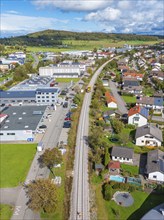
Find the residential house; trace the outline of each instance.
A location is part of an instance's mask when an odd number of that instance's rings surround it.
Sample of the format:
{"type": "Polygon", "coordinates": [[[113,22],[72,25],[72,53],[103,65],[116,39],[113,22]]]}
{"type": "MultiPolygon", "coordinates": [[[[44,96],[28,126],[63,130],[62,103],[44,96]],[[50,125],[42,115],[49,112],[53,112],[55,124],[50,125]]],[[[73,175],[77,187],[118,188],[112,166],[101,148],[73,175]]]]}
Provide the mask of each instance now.
{"type": "Polygon", "coordinates": [[[128,78],[124,79],[124,80],[122,84],[122,93],[127,93],[137,95],[142,94],[142,85],[141,87],[138,81],[139,80],[129,78],[128,78]]]}
{"type": "Polygon", "coordinates": [[[136,106],[135,106],[129,110],[128,115],[128,124],[133,124],[138,126],[139,127],[147,124],[148,119],[149,115],[149,110],[144,107],[136,106]]]}
{"type": "Polygon", "coordinates": [[[136,141],[136,145],[141,146],[161,146],[161,142],[163,141],[162,135],[162,131],[158,128],[155,126],[147,124],[147,125],[142,126],[137,128],[136,131],[135,137],[136,141]]]}
{"type": "Polygon", "coordinates": [[[113,161],[116,161],[129,163],[133,163],[133,156],[134,152],[132,148],[122,147],[113,147],[112,149],[111,156],[113,161]]]}
{"type": "Polygon", "coordinates": [[[124,80],[126,80],[126,78],[136,79],[137,80],[142,81],[143,79],[144,74],[143,76],[143,74],[137,73],[133,71],[132,72],[130,71],[126,71],[128,72],[124,72],[122,75],[124,80]]]}
{"type": "Polygon", "coordinates": [[[150,77],[160,80],[162,80],[163,82],[164,78],[164,72],[162,71],[151,71],[150,73],[150,77]]]}
{"type": "Polygon", "coordinates": [[[114,97],[107,91],[106,93],[105,91],[105,96],[107,104],[107,107],[110,108],[117,108],[117,103],[114,97]]]}
{"type": "Polygon", "coordinates": [[[136,100],[136,105],[144,106],[145,107],[149,109],[153,109],[154,111],[154,112],[158,113],[162,113],[163,107],[163,98],[161,97],[138,97],[140,98],[136,100]]]}
{"type": "Polygon", "coordinates": [[[115,174],[115,175],[120,173],[120,162],[118,161],[110,161],[108,165],[108,167],[110,174],[115,174]]]}
{"type": "Polygon", "coordinates": [[[153,150],[147,153],[147,163],[145,171],[146,174],[148,179],[151,180],[155,181],[164,182],[164,152],[163,152],[159,150],[153,150]]]}

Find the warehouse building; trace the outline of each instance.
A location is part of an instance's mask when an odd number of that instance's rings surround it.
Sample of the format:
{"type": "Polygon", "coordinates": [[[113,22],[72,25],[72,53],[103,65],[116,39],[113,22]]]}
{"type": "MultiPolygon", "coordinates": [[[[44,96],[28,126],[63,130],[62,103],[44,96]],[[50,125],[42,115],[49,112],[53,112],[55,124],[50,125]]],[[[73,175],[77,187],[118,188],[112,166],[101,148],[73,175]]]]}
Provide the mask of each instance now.
{"type": "Polygon", "coordinates": [[[26,141],[30,142],[34,141],[34,137],[37,129],[41,124],[42,120],[46,113],[45,112],[47,106],[18,106],[12,107],[14,106],[10,106],[5,108],[4,109],[1,113],[0,118],[2,119],[0,122],[0,140],[3,141],[26,141]]]}

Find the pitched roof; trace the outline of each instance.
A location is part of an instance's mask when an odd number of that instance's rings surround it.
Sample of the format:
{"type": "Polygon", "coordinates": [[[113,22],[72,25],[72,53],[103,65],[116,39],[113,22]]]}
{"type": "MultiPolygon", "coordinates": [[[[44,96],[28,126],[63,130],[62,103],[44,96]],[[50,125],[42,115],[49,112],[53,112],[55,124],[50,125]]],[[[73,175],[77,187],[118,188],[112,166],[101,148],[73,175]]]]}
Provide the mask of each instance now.
{"type": "Polygon", "coordinates": [[[138,100],[136,102],[140,104],[144,104],[153,105],[154,103],[154,97],[140,97],[140,99],[136,99],[138,100]]]}
{"type": "Polygon", "coordinates": [[[120,169],[120,162],[118,161],[110,161],[108,165],[108,169],[120,169]]]}
{"type": "Polygon", "coordinates": [[[109,103],[113,102],[117,103],[114,97],[107,91],[106,90],[105,95],[107,103],[109,103]]]}
{"type": "Polygon", "coordinates": [[[112,149],[111,156],[123,157],[131,159],[133,158],[133,152],[134,152],[132,148],[122,147],[113,147],[112,149]]]}
{"type": "Polygon", "coordinates": [[[129,72],[124,72],[123,76],[126,77],[139,78],[143,78],[144,75],[139,73],[131,72],[127,71],[129,72]]]}
{"type": "Polygon", "coordinates": [[[151,125],[147,124],[149,125],[145,125],[137,128],[136,131],[135,138],[138,138],[143,136],[147,134],[149,134],[153,136],[160,141],[161,141],[163,140],[162,135],[162,131],[158,128],[155,126],[151,125]]]}
{"type": "Polygon", "coordinates": [[[137,106],[135,106],[129,110],[128,115],[129,117],[133,115],[138,113],[139,114],[140,114],[146,118],[148,118],[149,114],[149,113],[148,109],[147,109],[143,107],[137,106]]]}
{"type": "Polygon", "coordinates": [[[146,172],[147,174],[158,171],[164,173],[164,152],[163,152],[159,150],[153,150],[147,153],[147,163],[146,172]]]}

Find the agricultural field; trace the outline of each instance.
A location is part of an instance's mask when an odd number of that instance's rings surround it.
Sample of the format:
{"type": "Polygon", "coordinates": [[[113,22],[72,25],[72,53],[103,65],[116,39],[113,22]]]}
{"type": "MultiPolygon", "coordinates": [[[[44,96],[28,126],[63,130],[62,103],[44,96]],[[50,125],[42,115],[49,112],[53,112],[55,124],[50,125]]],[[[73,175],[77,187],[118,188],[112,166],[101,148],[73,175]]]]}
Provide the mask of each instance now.
{"type": "Polygon", "coordinates": [[[0,187],[13,187],[17,186],[21,183],[19,182],[24,182],[24,181],[26,177],[32,161],[36,151],[36,144],[1,144],[0,147],[0,174],[1,172],[0,179],[0,187]]]}

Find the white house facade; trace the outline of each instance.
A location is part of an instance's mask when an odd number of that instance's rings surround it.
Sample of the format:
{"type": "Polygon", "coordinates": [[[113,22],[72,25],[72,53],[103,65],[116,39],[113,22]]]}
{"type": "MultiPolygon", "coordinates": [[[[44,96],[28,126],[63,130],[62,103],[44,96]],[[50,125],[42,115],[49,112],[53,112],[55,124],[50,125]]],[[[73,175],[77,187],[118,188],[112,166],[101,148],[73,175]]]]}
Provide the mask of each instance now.
{"type": "Polygon", "coordinates": [[[124,163],[122,162],[129,163],[133,163],[133,162],[132,158],[121,157],[117,156],[112,156],[112,160],[114,161],[118,161],[124,163]]]}
{"type": "Polygon", "coordinates": [[[112,101],[112,102],[107,103],[107,107],[110,108],[117,108],[117,103],[116,103],[112,101]]]}
{"type": "Polygon", "coordinates": [[[153,172],[148,174],[148,179],[151,180],[157,181],[164,182],[164,173],[162,173],[158,171],[157,172],[153,172]]]}
{"type": "Polygon", "coordinates": [[[142,126],[147,124],[147,118],[146,118],[140,114],[138,113],[133,115],[132,115],[128,117],[128,124],[133,124],[139,126],[137,127],[142,126]]]}
{"type": "Polygon", "coordinates": [[[147,135],[144,135],[140,137],[136,138],[136,145],[139,146],[161,146],[161,141],[149,134],[145,134],[147,135]]]}

